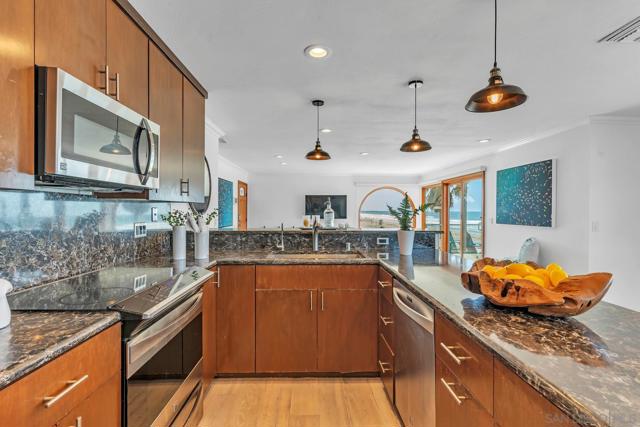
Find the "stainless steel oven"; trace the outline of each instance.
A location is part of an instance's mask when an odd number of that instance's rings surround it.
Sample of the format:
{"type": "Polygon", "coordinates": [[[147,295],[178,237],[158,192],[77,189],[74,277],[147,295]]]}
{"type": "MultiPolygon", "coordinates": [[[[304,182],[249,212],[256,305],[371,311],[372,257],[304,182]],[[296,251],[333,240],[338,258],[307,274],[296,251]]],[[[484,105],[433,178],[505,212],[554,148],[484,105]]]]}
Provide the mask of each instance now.
{"type": "Polygon", "coordinates": [[[36,67],[36,179],[39,184],[90,187],[108,190],[131,189],[135,190],[154,189],[159,187],[159,160],[160,126],[120,103],[112,97],[96,89],[58,68],[46,67],[36,67]]]}
{"type": "Polygon", "coordinates": [[[180,304],[149,324],[141,323],[131,335],[123,341],[124,380],[123,389],[123,426],[128,427],[196,427],[202,416],[203,381],[202,375],[202,291],[199,291],[180,304]]]}

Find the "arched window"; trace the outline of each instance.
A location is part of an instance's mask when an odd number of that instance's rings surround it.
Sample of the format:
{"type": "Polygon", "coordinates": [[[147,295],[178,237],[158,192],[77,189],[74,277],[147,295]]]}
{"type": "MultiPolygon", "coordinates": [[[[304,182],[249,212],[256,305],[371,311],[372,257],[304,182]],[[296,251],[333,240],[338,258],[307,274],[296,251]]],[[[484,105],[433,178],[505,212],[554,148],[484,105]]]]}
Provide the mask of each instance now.
{"type": "MultiPolygon", "coordinates": [[[[400,228],[398,222],[394,217],[390,215],[387,206],[398,207],[404,196],[404,192],[398,188],[390,187],[381,187],[373,190],[364,197],[360,205],[358,220],[358,228],[371,229],[381,228],[396,229],[400,228]]],[[[409,198],[410,205],[415,208],[414,202],[409,198]]],[[[414,216],[413,223],[415,229],[416,221],[414,216]]]]}

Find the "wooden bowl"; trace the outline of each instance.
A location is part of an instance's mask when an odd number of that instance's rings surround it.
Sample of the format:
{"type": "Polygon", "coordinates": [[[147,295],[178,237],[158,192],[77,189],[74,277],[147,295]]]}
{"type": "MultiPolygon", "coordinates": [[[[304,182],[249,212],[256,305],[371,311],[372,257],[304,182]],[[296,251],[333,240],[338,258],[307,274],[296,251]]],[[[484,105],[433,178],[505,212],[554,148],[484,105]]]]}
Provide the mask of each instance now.
{"type": "MultiPolygon", "coordinates": [[[[612,273],[594,273],[586,275],[571,276],[563,280],[554,289],[547,289],[525,279],[492,279],[488,273],[481,271],[484,266],[489,265],[503,266],[512,263],[508,261],[497,261],[491,258],[476,261],[469,272],[462,273],[462,280],[463,286],[472,292],[484,295],[489,301],[498,306],[527,308],[529,312],[542,315],[562,317],[573,316],[583,313],[595,306],[604,296],[612,284],[612,273]]],[[[541,268],[536,263],[527,263],[535,268],[541,268]]]]}

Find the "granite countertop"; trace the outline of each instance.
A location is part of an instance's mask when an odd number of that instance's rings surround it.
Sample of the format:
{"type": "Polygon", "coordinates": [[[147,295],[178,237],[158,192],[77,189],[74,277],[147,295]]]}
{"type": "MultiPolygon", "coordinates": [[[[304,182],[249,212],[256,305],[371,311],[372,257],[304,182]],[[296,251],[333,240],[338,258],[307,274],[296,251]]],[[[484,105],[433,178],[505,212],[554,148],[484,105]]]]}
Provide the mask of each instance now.
{"type": "Polygon", "coordinates": [[[0,330],[0,390],[67,351],[85,341],[119,321],[119,314],[114,312],[19,312],[12,312],[11,324],[5,328],[0,330]]]}
{"type": "Polygon", "coordinates": [[[555,318],[533,315],[521,310],[496,307],[489,303],[483,296],[471,293],[461,285],[459,265],[426,265],[422,259],[395,255],[381,262],[390,272],[418,296],[460,327],[466,334],[479,342],[535,389],[560,408],[578,424],[586,426],[631,427],[640,425],[640,329],[640,313],[604,301],[584,314],[569,318],[555,318]]]}

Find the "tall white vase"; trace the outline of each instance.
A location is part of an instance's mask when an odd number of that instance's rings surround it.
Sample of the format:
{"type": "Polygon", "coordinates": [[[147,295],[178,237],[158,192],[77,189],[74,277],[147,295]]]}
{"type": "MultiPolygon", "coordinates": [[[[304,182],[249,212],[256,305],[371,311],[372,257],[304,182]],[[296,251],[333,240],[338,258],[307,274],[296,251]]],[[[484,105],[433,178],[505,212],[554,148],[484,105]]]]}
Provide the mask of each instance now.
{"type": "Polygon", "coordinates": [[[186,226],[174,226],[173,229],[173,237],[172,241],[173,257],[174,260],[181,260],[186,259],[186,226]]]}
{"type": "Polygon", "coordinates": [[[398,230],[398,239],[400,255],[411,255],[413,248],[414,244],[415,230],[398,230]]]}
{"type": "Polygon", "coordinates": [[[194,234],[195,245],[194,256],[196,260],[207,259],[209,256],[209,232],[208,227],[205,226],[200,232],[194,234]]]}

